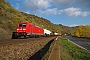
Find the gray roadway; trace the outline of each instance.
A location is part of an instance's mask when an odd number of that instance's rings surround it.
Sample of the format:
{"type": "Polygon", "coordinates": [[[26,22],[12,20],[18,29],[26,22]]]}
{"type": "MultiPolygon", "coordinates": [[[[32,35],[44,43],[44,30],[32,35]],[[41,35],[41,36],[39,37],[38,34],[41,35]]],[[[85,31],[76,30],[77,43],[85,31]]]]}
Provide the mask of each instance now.
{"type": "Polygon", "coordinates": [[[88,50],[89,50],[90,53],[90,39],[83,38],[79,38],[70,36],[66,36],[69,40],[79,45],[88,50]]]}

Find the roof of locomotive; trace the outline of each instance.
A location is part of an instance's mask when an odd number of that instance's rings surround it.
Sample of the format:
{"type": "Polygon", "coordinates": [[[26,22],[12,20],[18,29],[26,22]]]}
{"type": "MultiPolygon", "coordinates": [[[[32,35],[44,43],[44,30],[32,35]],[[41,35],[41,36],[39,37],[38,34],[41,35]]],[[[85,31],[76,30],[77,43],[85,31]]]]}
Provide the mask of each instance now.
{"type": "Polygon", "coordinates": [[[32,23],[28,22],[19,22],[19,24],[27,24],[28,23],[32,25],[32,23]]]}
{"type": "Polygon", "coordinates": [[[32,24],[33,23],[28,22],[18,22],[18,24],[28,24],[29,23],[29,24],[37,27],[42,29],[44,29],[40,27],[32,24]]]}

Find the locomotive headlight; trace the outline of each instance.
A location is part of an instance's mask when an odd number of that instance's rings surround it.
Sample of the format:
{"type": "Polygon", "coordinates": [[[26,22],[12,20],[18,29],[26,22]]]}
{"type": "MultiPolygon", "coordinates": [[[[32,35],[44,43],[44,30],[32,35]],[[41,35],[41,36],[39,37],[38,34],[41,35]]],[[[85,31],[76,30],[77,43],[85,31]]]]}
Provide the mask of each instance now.
{"type": "Polygon", "coordinates": [[[17,30],[19,30],[18,28],[17,30]]]}
{"type": "Polygon", "coordinates": [[[27,29],[22,29],[25,30],[27,29]]]}

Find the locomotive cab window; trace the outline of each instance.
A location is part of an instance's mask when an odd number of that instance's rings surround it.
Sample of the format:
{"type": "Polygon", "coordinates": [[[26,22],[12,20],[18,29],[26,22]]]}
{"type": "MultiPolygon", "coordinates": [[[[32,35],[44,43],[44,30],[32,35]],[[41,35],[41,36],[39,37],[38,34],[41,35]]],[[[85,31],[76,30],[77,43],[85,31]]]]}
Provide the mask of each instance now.
{"type": "Polygon", "coordinates": [[[23,27],[26,27],[26,24],[23,24],[23,27]]]}
{"type": "Polygon", "coordinates": [[[22,27],[26,27],[26,24],[20,24],[17,26],[22,27]]]}

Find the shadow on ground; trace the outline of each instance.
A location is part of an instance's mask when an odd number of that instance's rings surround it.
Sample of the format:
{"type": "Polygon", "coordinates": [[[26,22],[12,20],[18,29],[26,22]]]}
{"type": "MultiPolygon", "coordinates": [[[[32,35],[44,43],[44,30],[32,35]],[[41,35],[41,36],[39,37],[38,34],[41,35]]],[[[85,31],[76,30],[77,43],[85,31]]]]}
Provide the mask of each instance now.
{"type": "Polygon", "coordinates": [[[42,58],[47,52],[48,51],[51,44],[54,40],[54,39],[50,41],[42,48],[42,49],[37,52],[32,56],[27,60],[41,60],[42,58]]]}

